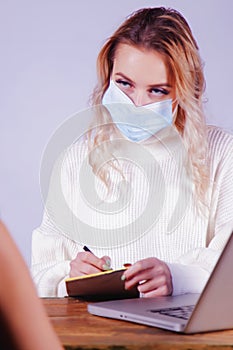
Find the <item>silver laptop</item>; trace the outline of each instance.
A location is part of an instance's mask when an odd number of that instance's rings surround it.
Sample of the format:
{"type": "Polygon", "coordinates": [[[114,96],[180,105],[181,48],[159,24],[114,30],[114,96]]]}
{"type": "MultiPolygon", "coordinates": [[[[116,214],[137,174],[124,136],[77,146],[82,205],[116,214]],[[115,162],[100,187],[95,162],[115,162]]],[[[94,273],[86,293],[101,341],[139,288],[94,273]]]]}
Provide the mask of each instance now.
{"type": "Polygon", "coordinates": [[[123,320],[166,329],[173,331],[185,333],[195,333],[220,330],[233,328],[233,233],[232,233],[206,285],[201,294],[187,294],[176,296],[149,298],[126,299],[93,303],[88,305],[88,311],[92,314],[105,317],[123,320]]]}

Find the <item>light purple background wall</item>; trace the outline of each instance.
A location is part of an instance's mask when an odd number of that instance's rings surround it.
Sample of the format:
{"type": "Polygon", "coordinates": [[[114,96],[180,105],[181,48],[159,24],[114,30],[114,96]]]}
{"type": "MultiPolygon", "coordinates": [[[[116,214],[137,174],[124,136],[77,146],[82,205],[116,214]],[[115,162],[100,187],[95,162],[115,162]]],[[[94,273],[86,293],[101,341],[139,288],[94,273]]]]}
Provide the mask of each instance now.
{"type": "Polygon", "coordinates": [[[7,0],[0,3],[0,116],[1,120],[0,139],[0,157],[1,161],[0,182],[0,208],[1,216],[8,226],[28,264],[30,264],[31,234],[32,230],[39,225],[42,217],[43,207],[40,193],[39,178],[40,163],[43,151],[53,131],[68,117],[88,105],[88,99],[96,80],[95,71],[95,62],[98,52],[105,40],[124,19],[129,14],[137,8],[163,5],[173,7],[181,11],[189,22],[198,41],[202,57],[205,63],[205,72],[207,83],[207,114],[209,122],[233,131],[232,103],[233,99],[233,65],[233,23],[232,18],[233,0],[197,0],[193,1],[181,0],[160,1],[144,0],[119,0],[115,1],[105,0],[7,0]]]}

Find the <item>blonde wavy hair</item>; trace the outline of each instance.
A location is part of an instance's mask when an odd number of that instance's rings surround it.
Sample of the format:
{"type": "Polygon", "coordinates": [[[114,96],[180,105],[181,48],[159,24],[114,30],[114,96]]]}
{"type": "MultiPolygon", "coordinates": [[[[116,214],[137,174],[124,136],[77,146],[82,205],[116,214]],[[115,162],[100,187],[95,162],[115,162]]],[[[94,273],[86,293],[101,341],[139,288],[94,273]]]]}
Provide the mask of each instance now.
{"type": "MultiPolygon", "coordinates": [[[[102,98],[109,85],[116,50],[119,44],[123,43],[147,50],[154,50],[162,54],[166,61],[169,74],[174,83],[177,102],[178,106],[174,124],[182,138],[188,153],[189,161],[191,165],[191,174],[195,187],[196,196],[201,204],[205,204],[206,194],[209,182],[207,151],[207,145],[206,124],[203,109],[203,95],[205,88],[205,82],[203,72],[203,66],[199,53],[199,49],[187,22],[179,12],[173,9],[161,7],[155,8],[144,8],[137,11],[130,15],[105,43],[100,52],[97,59],[97,67],[98,83],[94,90],[91,100],[92,105],[101,105],[102,98]]],[[[104,147],[105,141],[110,140],[111,135],[117,130],[110,123],[108,129],[104,128],[104,131],[97,127],[94,137],[90,135],[89,140],[89,149],[92,150],[97,146],[103,144],[103,152],[108,152],[104,147]]],[[[107,114],[101,109],[100,113],[97,113],[96,126],[110,120],[107,114]]],[[[107,168],[98,174],[106,184],[110,183],[107,168]]],[[[89,160],[94,172],[96,172],[98,162],[96,157],[92,156],[89,160]]]]}

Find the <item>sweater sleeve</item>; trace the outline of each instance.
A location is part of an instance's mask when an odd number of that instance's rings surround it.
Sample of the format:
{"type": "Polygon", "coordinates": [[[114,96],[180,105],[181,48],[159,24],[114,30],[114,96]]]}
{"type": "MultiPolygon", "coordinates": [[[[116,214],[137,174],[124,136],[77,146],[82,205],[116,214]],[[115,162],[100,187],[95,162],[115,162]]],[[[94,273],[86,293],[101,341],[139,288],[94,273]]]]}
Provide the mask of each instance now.
{"type": "Polygon", "coordinates": [[[233,232],[233,148],[233,138],[229,135],[223,133],[219,135],[218,128],[212,133],[212,141],[218,138],[221,142],[221,147],[215,147],[216,143],[212,142],[212,162],[212,186],[208,228],[206,246],[205,248],[198,248],[188,252],[177,260],[175,264],[168,264],[172,275],[173,283],[173,294],[180,294],[189,292],[198,293],[203,289],[228,239],[233,232]]]}
{"type": "Polygon", "coordinates": [[[70,265],[70,261],[77,255],[78,249],[77,245],[71,240],[66,237],[60,232],[56,228],[49,219],[45,212],[41,226],[37,229],[33,231],[32,238],[32,260],[31,273],[38,291],[38,295],[41,297],[62,297],[66,295],[65,279],[69,277],[70,265]]]}
{"type": "Polygon", "coordinates": [[[232,225],[226,225],[221,234],[217,235],[211,242],[208,248],[197,249],[188,254],[185,255],[180,258],[178,263],[169,263],[167,264],[170,270],[172,276],[173,288],[173,295],[177,295],[187,293],[200,293],[204,287],[209,278],[212,271],[219,258],[224,247],[227,241],[232,233],[232,225]]]}
{"type": "Polygon", "coordinates": [[[177,263],[169,263],[167,264],[170,270],[172,276],[173,288],[173,295],[177,295],[187,293],[200,293],[204,287],[209,278],[212,271],[219,258],[224,247],[232,232],[233,223],[222,227],[222,232],[214,237],[211,242],[207,248],[200,248],[186,254],[182,256],[178,259],[177,263]]]}

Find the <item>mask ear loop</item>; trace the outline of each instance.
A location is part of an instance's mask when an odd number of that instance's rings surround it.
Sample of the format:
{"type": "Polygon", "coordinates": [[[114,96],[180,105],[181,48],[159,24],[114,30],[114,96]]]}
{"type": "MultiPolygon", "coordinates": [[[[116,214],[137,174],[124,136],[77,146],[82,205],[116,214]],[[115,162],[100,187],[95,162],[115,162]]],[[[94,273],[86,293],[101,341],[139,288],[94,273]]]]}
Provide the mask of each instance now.
{"type": "Polygon", "coordinates": [[[174,103],[175,105],[175,106],[172,112],[173,125],[175,123],[177,116],[178,108],[179,104],[177,98],[176,99],[172,101],[172,108],[174,103]]]}

